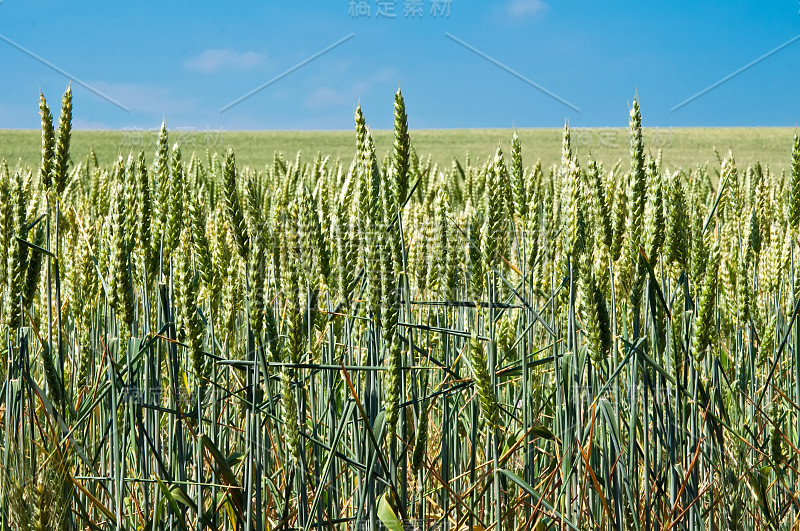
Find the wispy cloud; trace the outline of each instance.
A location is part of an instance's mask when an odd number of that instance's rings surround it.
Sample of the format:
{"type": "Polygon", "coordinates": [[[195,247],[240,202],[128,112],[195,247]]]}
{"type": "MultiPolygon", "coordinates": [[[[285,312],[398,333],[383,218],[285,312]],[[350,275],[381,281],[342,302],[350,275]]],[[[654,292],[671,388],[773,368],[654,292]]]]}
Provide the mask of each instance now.
{"type": "Polygon", "coordinates": [[[223,113],[243,102],[265,89],[277,83],[316,60],[325,56],[330,52],[353,38],[356,33],[350,33],[344,37],[297,63],[292,67],[232,101],[221,108],[219,112],[223,113]]]}
{"type": "Polygon", "coordinates": [[[227,49],[208,49],[196,56],[189,58],[184,62],[184,66],[187,70],[205,73],[213,73],[225,70],[247,70],[257,66],[265,60],[266,54],[261,52],[251,51],[238,51],[227,49]]]}
{"type": "MultiPolygon", "coordinates": [[[[399,76],[396,70],[388,68],[376,71],[371,75],[351,81],[335,85],[330,84],[331,75],[317,78],[318,84],[314,90],[309,93],[304,102],[305,106],[310,109],[317,109],[330,108],[336,106],[353,106],[358,100],[362,98],[375,86],[387,85],[391,87],[396,86],[399,76]]],[[[340,79],[347,79],[346,75],[340,79]]]]}
{"type": "Polygon", "coordinates": [[[94,85],[128,104],[132,113],[145,116],[167,117],[197,112],[200,107],[200,103],[197,97],[177,94],[167,86],[146,83],[94,81],[94,85]]]}
{"type": "Polygon", "coordinates": [[[506,13],[510,16],[515,18],[530,17],[541,15],[549,9],[549,5],[542,0],[509,0],[506,7],[506,13]]]}

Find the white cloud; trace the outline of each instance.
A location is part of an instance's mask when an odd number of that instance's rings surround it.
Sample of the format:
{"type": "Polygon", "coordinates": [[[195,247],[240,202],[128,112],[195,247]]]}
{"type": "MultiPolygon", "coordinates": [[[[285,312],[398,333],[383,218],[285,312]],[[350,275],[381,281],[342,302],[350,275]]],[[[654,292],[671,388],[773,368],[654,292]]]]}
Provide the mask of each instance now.
{"type": "Polygon", "coordinates": [[[228,69],[241,70],[248,70],[262,63],[266,57],[265,53],[253,51],[245,51],[241,52],[225,48],[227,49],[207,49],[198,55],[188,59],[184,63],[184,67],[188,70],[204,73],[212,73],[228,69]]]}
{"type": "Polygon", "coordinates": [[[536,16],[542,14],[549,9],[549,5],[542,0],[510,0],[508,3],[506,8],[508,15],[514,18],[536,16]]]}

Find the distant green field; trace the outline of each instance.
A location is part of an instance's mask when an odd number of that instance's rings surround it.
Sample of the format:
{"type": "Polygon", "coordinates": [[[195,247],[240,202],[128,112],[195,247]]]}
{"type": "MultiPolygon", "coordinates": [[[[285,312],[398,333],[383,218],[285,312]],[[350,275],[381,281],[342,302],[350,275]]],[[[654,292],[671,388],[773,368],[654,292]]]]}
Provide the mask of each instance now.
{"type": "MultiPolygon", "coordinates": [[[[793,128],[646,128],[644,146],[654,154],[660,149],[663,153],[664,166],[668,168],[689,168],[706,161],[716,165],[715,146],[723,156],[729,148],[733,151],[738,166],[742,168],[757,160],[777,173],[789,166],[793,128]]],[[[204,156],[206,151],[217,152],[233,147],[240,165],[260,169],[272,163],[274,151],[281,151],[288,158],[293,158],[299,150],[305,160],[319,153],[349,162],[355,150],[355,133],[348,131],[317,132],[313,131],[248,132],[207,131],[171,131],[170,142],[179,141],[185,154],[193,151],[204,156]]],[[[412,145],[421,157],[431,156],[439,165],[449,165],[454,157],[462,160],[468,152],[474,161],[489,157],[500,142],[507,150],[512,134],[511,129],[465,129],[461,130],[417,130],[411,132],[412,145]]],[[[72,157],[85,157],[93,147],[101,164],[110,162],[120,154],[124,155],[144,149],[148,155],[155,150],[156,130],[148,131],[77,131],[73,132],[72,157]]],[[[589,153],[608,166],[628,158],[627,129],[593,128],[572,130],[573,143],[580,159],[585,161],[589,153]]],[[[560,160],[561,129],[518,129],[527,165],[540,159],[546,167],[560,160]]],[[[32,130],[2,130],[0,134],[0,156],[13,165],[20,159],[25,166],[39,164],[40,132],[32,130]]],[[[392,140],[391,131],[373,131],[378,152],[382,154],[389,152],[392,140]]]]}

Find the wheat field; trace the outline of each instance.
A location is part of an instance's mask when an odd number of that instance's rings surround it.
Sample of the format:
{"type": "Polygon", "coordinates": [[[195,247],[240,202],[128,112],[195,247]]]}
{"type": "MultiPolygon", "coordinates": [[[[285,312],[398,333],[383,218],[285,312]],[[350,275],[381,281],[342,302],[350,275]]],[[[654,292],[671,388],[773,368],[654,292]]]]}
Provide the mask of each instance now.
{"type": "MultiPolygon", "coordinates": [[[[643,137],[648,150],[653,153],[662,152],[666,168],[696,169],[698,164],[717,162],[717,155],[732,150],[738,163],[744,166],[758,162],[778,174],[790,170],[791,162],[785,147],[791,143],[795,129],[788,127],[681,127],[651,126],[644,124],[643,137]]],[[[170,143],[179,143],[183,150],[204,160],[206,153],[223,153],[229,147],[235,150],[237,165],[262,171],[273,165],[275,151],[291,158],[299,152],[309,163],[318,154],[348,166],[355,150],[352,131],[230,131],[222,127],[170,127],[170,143]]],[[[561,161],[563,126],[549,128],[477,129],[413,129],[413,147],[426,164],[429,156],[433,165],[450,166],[454,157],[463,163],[466,156],[485,158],[501,145],[505,153],[510,152],[512,135],[516,133],[523,151],[547,169],[561,161]]],[[[71,153],[77,163],[93,150],[100,165],[107,166],[115,163],[120,153],[124,156],[144,150],[150,163],[157,145],[160,128],[129,128],[120,130],[72,130],[71,153]]],[[[573,152],[582,158],[590,156],[611,169],[618,161],[627,166],[629,155],[629,130],[621,127],[576,127],[570,123],[573,152]]],[[[41,162],[40,130],[0,130],[0,143],[3,147],[2,157],[12,164],[36,166],[41,162]]],[[[382,158],[391,154],[394,137],[394,130],[371,128],[377,154],[382,158]]],[[[382,117],[391,116],[392,107],[378,109],[382,117]]]]}
{"type": "Polygon", "coordinates": [[[617,139],[626,157],[584,158],[578,132],[563,128],[559,159],[544,157],[514,134],[480,155],[431,157],[417,149],[400,90],[394,98],[394,132],[384,133],[387,155],[382,157],[359,106],[349,150],[304,157],[277,153],[268,164],[243,165],[232,149],[206,150],[180,144],[163,124],[153,144],[119,156],[71,147],[72,97],[68,88],[57,121],[41,95],[41,156],[31,163],[16,146],[0,168],[0,306],[2,401],[0,495],[3,529],[257,530],[320,529],[458,530],[633,529],[638,530],[797,529],[800,440],[800,294],[794,259],[800,228],[800,138],[765,142],[769,162],[723,150],[710,162],[679,159],[644,133],[638,100],[631,104],[628,130],[617,139]]]}

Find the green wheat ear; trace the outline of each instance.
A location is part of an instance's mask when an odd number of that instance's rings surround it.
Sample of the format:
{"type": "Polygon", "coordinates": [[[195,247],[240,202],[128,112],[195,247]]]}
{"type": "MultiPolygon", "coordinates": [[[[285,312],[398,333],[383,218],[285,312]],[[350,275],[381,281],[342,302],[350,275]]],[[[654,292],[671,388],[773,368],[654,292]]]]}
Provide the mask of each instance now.
{"type": "Polygon", "coordinates": [[[792,153],[791,176],[788,206],[789,210],[789,223],[792,230],[796,232],[800,229],[800,136],[796,132],[794,137],[792,153]]]}
{"type": "Polygon", "coordinates": [[[244,263],[248,262],[250,243],[247,228],[239,196],[237,181],[237,174],[235,162],[235,158],[233,150],[229,148],[223,170],[223,177],[224,199],[230,232],[234,237],[237,250],[244,263]]]}
{"type": "Polygon", "coordinates": [[[173,146],[172,155],[172,170],[169,183],[168,212],[165,245],[167,252],[171,253],[178,248],[180,236],[184,226],[184,213],[185,207],[184,200],[186,193],[186,179],[182,159],[181,150],[177,143],[173,146]]]}
{"type": "Polygon", "coordinates": [[[611,249],[611,253],[612,259],[616,262],[620,260],[625,242],[627,221],[628,208],[626,189],[624,180],[620,179],[615,185],[614,189],[613,218],[613,241],[611,249]]]}
{"type": "Polygon", "coordinates": [[[777,402],[773,402],[770,414],[770,420],[772,425],[770,435],[770,456],[775,466],[779,466],[783,464],[785,457],[783,450],[783,437],[782,432],[783,428],[781,418],[780,409],[777,402]]]}
{"type": "Polygon", "coordinates": [[[26,211],[28,196],[28,187],[30,180],[30,172],[25,178],[18,170],[15,174],[12,184],[11,194],[13,209],[12,232],[8,244],[10,251],[8,255],[8,271],[7,275],[8,281],[8,303],[9,313],[7,317],[10,330],[13,336],[22,323],[22,316],[21,299],[24,289],[29,247],[16,238],[27,239],[27,222],[26,211]]]}
{"type": "Polygon", "coordinates": [[[381,265],[380,254],[381,249],[380,232],[376,229],[381,226],[383,219],[381,204],[382,200],[381,187],[381,171],[377,161],[373,139],[368,129],[366,129],[365,145],[363,149],[364,155],[360,170],[359,209],[359,229],[362,240],[362,248],[366,277],[366,291],[367,309],[379,323],[382,299],[381,265]]]}
{"type": "Polygon", "coordinates": [[[179,301],[181,314],[183,336],[189,342],[190,350],[190,356],[197,383],[197,390],[196,399],[201,404],[203,403],[211,371],[211,364],[206,359],[203,347],[203,342],[205,330],[203,322],[198,312],[201,294],[199,282],[199,276],[192,268],[191,258],[194,247],[190,234],[190,230],[186,228],[182,232],[180,240],[180,250],[178,280],[181,287],[179,296],[183,299],[179,301]]]}
{"type": "Polygon", "coordinates": [[[693,345],[694,356],[698,363],[704,359],[707,350],[712,345],[715,323],[713,314],[716,295],[717,275],[719,268],[719,245],[714,242],[709,253],[705,270],[705,275],[700,296],[697,307],[693,345]]]}
{"type": "Polygon", "coordinates": [[[501,147],[498,147],[489,171],[491,184],[487,189],[485,196],[486,217],[482,239],[485,258],[484,271],[489,272],[500,265],[502,258],[508,256],[507,248],[508,244],[508,238],[507,197],[504,191],[507,178],[507,172],[501,147]],[[493,191],[489,193],[489,187],[493,191]]]}
{"type": "MultiPolygon", "coordinates": [[[[14,233],[13,218],[13,212],[11,208],[2,208],[0,211],[0,294],[8,284],[8,263],[9,251],[14,233]]],[[[4,159],[0,167],[0,205],[11,205],[11,177],[4,159]]]]}
{"type": "Polygon", "coordinates": [[[594,272],[590,271],[585,275],[586,284],[580,291],[585,299],[582,305],[583,309],[586,314],[586,321],[592,358],[597,364],[609,358],[612,347],[612,337],[610,316],[605,295],[598,285],[594,272]]]}
{"type": "Polygon", "coordinates": [[[573,264],[579,264],[587,247],[588,231],[584,209],[585,202],[582,172],[573,158],[565,169],[565,185],[567,192],[566,212],[564,218],[564,251],[573,264]]]}
{"type": "Polygon", "coordinates": [[[488,360],[484,346],[477,334],[477,317],[480,313],[480,304],[476,302],[476,319],[475,326],[472,332],[469,344],[469,356],[470,366],[475,382],[483,416],[485,421],[491,426],[496,426],[498,421],[498,407],[497,400],[492,383],[488,365],[488,360]]]}
{"type": "MultiPolygon", "coordinates": [[[[38,291],[44,257],[42,252],[34,249],[30,254],[27,267],[25,286],[23,293],[23,303],[27,308],[31,309],[35,297],[38,291]]],[[[39,223],[32,238],[29,237],[30,241],[41,248],[45,248],[45,231],[42,223],[39,223]]]]}
{"type": "Polygon", "coordinates": [[[562,151],[561,168],[567,168],[571,160],[573,160],[573,153],[571,139],[571,132],[569,127],[568,122],[565,121],[562,140],[562,151]]]}
{"type": "Polygon", "coordinates": [[[355,285],[355,271],[357,264],[357,245],[353,240],[353,227],[351,211],[354,200],[355,176],[354,164],[352,165],[347,176],[335,207],[335,214],[332,225],[333,237],[336,254],[336,270],[340,301],[342,305],[342,311],[345,315],[349,313],[355,285]]]}
{"type": "Polygon", "coordinates": [[[203,288],[207,290],[213,290],[215,282],[215,273],[210,246],[207,233],[207,222],[209,218],[206,211],[202,191],[201,189],[189,204],[189,220],[191,224],[192,245],[193,255],[196,261],[196,266],[201,282],[203,288]]]}
{"type": "Polygon", "coordinates": [[[652,263],[656,261],[663,248],[665,237],[665,225],[663,191],[663,179],[656,161],[651,159],[650,163],[647,168],[648,188],[647,217],[647,221],[648,256],[652,263]]]}
{"type": "Polygon", "coordinates": [[[630,287],[631,310],[637,318],[641,304],[645,272],[644,264],[640,258],[640,251],[645,249],[644,233],[645,225],[645,209],[647,201],[647,175],[645,169],[645,160],[642,127],[642,119],[638,99],[634,99],[630,114],[630,141],[631,177],[632,187],[629,199],[628,232],[628,256],[624,273],[625,279],[630,287]]]}
{"type": "Polygon", "coordinates": [[[422,469],[428,444],[429,430],[429,413],[432,406],[432,400],[423,402],[421,406],[416,429],[412,458],[411,463],[411,467],[414,472],[418,472],[422,469]]]}
{"type": "Polygon", "coordinates": [[[170,158],[168,133],[165,121],[162,122],[158,137],[154,163],[154,176],[156,184],[155,191],[155,200],[154,204],[156,225],[153,231],[154,236],[152,244],[153,252],[157,262],[158,259],[162,237],[168,225],[169,207],[168,209],[170,173],[170,158]]]}
{"type": "Polygon", "coordinates": [[[52,116],[44,96],[40,91],[39,106],[41,119],[42,137],[42,154],[40,172],[40,179],[46,190],[49,191],[52,185],[52,177],[55,154],[55,135],[52,116]]]}
{"type": "Polygon", "coordinates": [[[688,245],[690,236],[689,232],[690,222],[686,199],[682,180],[683,176],[681,172],[674,172],[668,180],[666,194],[666,210],[668,218],[665,224],[665,256],[667,264],[672,268],[672,276],[676,277],[682,271],[688,271],[689,259],[689,250],[688,245]]]}
{"type": "Polygon", "coordinates": [[[528,194],[525,171],[523,166],[522,151],[520,140],[515,130],[512,139],[511,162],[511,180],[514,212],[519,219],[524,220],[527,216],[529,207],[528,198],[528,194]]]}
{"type": "Polygon", "coordinates": [[[121,155],[115,167],[116,190],[113,195],[114,199],[111,215],[112,229],[112,247],[110,259],[110,268],[113,281],[109,303],[116,313],[120,326],[120,333],[121,345],[125,344],[132,330],[135,309],[133,280],[131,273],[130,261],[132,236],[126,229],[127,225],[128,197],[125,180],[126,172],[121,155]]]}
{"type": "Polygon", "coordinates": [[[356,157],[359,165],[363,164],[366,155],[365,148],[368,134],[365,117],[364,117],[360,103],[359,103],[355,112],[355,124],[357,136],[356,153],[357,153],[356,157]]]}
{"type": "Polygon", "coordinates": [[[81,238],[77,246],[77,254],[75,258],[74,267],[75,282],[73,284],[77,322],[80,328],[79,341],[78,389],[82,389],[87,382],[92,361],[91,336],[92,325],[90,321],[93,303],[92,299],[96,293],[97,277],[94,264],[90,250],[93,240],[93,233],[90,227],[86,234],[86,239],[81,238]]]}
{"type": "Polygon", "coordinates": [[[66,184],[68,175],[69,153],[71,138],[72,116],[72,94],[71,87],[68,87],[63,97],[61,112],[59,119],[57,144],[55,152],[55,158],[53,168],[53,179],[56,189],[56,193],[59,197],[63,194],[66,184]]]}
{"type": "Polygon", "coordinates": [[[151,191],[151,184],[146,165],[144,151],[140,151],[136,167],[138,203],[138,222],[136,230],[136,234],[138,238],[139,247],[141,251],[146,275],[150,282],[154,277],[157,267],[158,256],[154,251],[151,241],[153,234],[153,201],[151,191]]]}
{"type": "Polygon", "coordinates": [[[592,209],[594,221],[594,225],[598,228],[599,237],[597,239],[603,243],[608,249],[612,249],[614,232],[613,227],[613,221],[611,213],[611,205],[607,197],[603,174],[596,160],[590,159],[587,168],[587,175],[594,193],[594,209],[592,209]]]}
{"type": "Polygon", "coordinates": [[[286,442],[289,452],[290,461],[295,462],[301,458],[301,447],[299,425],[298,405],[292,383],[294,369],[285,369],[281,374],[281,382],[283,390],[282,396],[283,404],[283,419],[286,436],[286,442]]]}
{"type": "MultiPolygon", "coordinates": [[[[635,223],[632,227],[632,231],[641,230],[641,225],[637,225],[636,222],[641,223],[646,201],[647,186],[642,127],[642,118],[638,100],[634,99],[630,114],[629,126],[630,132],[630,152],[631,174],[630,179],[633,186],[633,193],[630,201],[633,207],[631,210],[631,217],[635,223]]],[[[638,237],[642,234],[639,232],[634,235],[638,237]]]]}
{"type": "Polygon", "coordinates": [[[395,96],[394,113],[394,138],[392,164],[392,172],[395,182],[395,189],[396,193],[395,202],[400,206],[407,200],[409,191],[409,172],[410,150],[410,142],[408,130],[408,121],[403,97],[399,88],[395,96]]]}
{"type": "Polygon", "coordinates": [[[258,335],[262,333],[265,311],[265,295],[264,290],[266,278],[266,240],[262,209],[255,184],[252,179],[248,179],[246,187],[246,193],[249,217],[251,221],[250,225],[252,237],[250,241],[250,254],[249,273],[251,277],[251,291],[248,295],[250,299],[251,325],[254,333],[258,335]]]}

